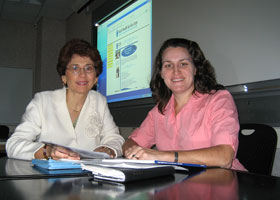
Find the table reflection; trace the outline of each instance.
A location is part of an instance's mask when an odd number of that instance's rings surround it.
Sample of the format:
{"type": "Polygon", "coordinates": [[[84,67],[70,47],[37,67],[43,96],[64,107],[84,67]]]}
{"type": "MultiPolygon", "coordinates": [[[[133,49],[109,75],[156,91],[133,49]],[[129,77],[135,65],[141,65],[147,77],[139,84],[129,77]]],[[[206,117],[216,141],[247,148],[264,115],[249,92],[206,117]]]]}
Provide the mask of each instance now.
{"type": "Polygon", "coordinates": [[[151,198],[156,200],[165,199],[181,200],[186,199],[197,200],[201,199],[206,200],[218,200],[220,199],[235,200],[239,199],[238,190],[238,182],[235,170],[234,171],[223,169],[209,169],[204,172],[196,176],[194,176],[180,183],[175,184],[169,187],[154,194],[155,195],[151,198]]]}

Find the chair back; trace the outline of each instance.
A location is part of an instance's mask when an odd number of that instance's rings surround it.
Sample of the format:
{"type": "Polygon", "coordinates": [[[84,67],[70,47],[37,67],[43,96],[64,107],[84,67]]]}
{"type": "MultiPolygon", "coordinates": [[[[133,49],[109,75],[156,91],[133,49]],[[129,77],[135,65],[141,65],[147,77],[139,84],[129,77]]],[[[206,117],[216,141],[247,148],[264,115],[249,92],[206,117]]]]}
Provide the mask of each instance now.
{"type": "Polygon", "coordinates": [[[5,125],[0,125],[0,139],[8,139],[9,135],[9,127],[5,125]]]}
{"type": "Polygon", "coordinates": [[[239,160],[249,172],[266,175],[271,175],[276,150],[277,146],[277,134],[274,128],[267,125],[261,124],[241,124],[239,134],[239,146],[237,154],[237,157],[239,160]]]}

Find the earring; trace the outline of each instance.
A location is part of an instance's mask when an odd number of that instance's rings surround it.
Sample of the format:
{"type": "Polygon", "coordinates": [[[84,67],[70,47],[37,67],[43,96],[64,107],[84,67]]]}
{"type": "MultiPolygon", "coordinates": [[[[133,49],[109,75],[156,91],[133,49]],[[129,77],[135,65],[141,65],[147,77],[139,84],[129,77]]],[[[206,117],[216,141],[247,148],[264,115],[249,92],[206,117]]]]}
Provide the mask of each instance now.
{"type": "Polygon", "coordinates": [[[68,87],[67,82],[62,81],[62,83],[63,87],[67,88],[68,87]]]}

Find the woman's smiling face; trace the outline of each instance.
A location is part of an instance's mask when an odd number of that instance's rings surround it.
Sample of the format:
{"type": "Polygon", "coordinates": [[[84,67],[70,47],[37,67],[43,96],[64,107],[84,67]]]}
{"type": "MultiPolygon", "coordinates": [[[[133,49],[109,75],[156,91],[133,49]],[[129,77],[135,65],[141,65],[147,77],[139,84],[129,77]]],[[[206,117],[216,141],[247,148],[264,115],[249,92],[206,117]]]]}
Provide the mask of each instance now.
{"type": "Polygon", "coordinates": [[[163,79],[166,85],[172,92],[175,96],[177,94],[192,93],[194,89],[194,76],[196,73],[196,69],[193,63],[193,61],[189,53],[186,48],[180,47],[168,47],[164,52],[162,58],[162,63],[161,76],[163,79]]]}
{"type": "Polygon", "coordinates": [[[71,59],[67,66],[66,73],[62,77],[63,83],[67,83],[69,92],[75,93],[86,94],[93,88],[94,84],[96,84],[98,80],[98,77],[96,77],[96,73],[93,61],[88,57],[87,56],[83,57],[76,54],[74,54],[71,59]],[[76,67],[81,68],[79,72],[74,73],[73,66],[74,68],[76,67]],[[90,69],[91,67],[94,68],[92,72],[85,70],[85,68],[90,69]]]}

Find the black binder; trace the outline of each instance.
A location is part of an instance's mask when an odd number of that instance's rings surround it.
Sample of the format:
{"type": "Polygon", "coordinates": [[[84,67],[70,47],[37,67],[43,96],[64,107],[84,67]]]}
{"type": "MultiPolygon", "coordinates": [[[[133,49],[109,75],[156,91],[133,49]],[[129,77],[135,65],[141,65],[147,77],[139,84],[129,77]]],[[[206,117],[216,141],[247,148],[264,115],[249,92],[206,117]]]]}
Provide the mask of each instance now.
{"type": "Polygon", "coordinates": [[[123,173],[124,176],[122,178],[115,176],[108,176],[105,174],[93,174],[95,180],[102,180],[120,182],[129,182],[133,181],[149,179],[157,177],[165,176],[170,175],[174,175],[175,171],[174,167],[172,166],[162,166],[160,167],[150,168],[140,169],[122,168],[114,169],[112,170],[117,170],[123,173]]]}

